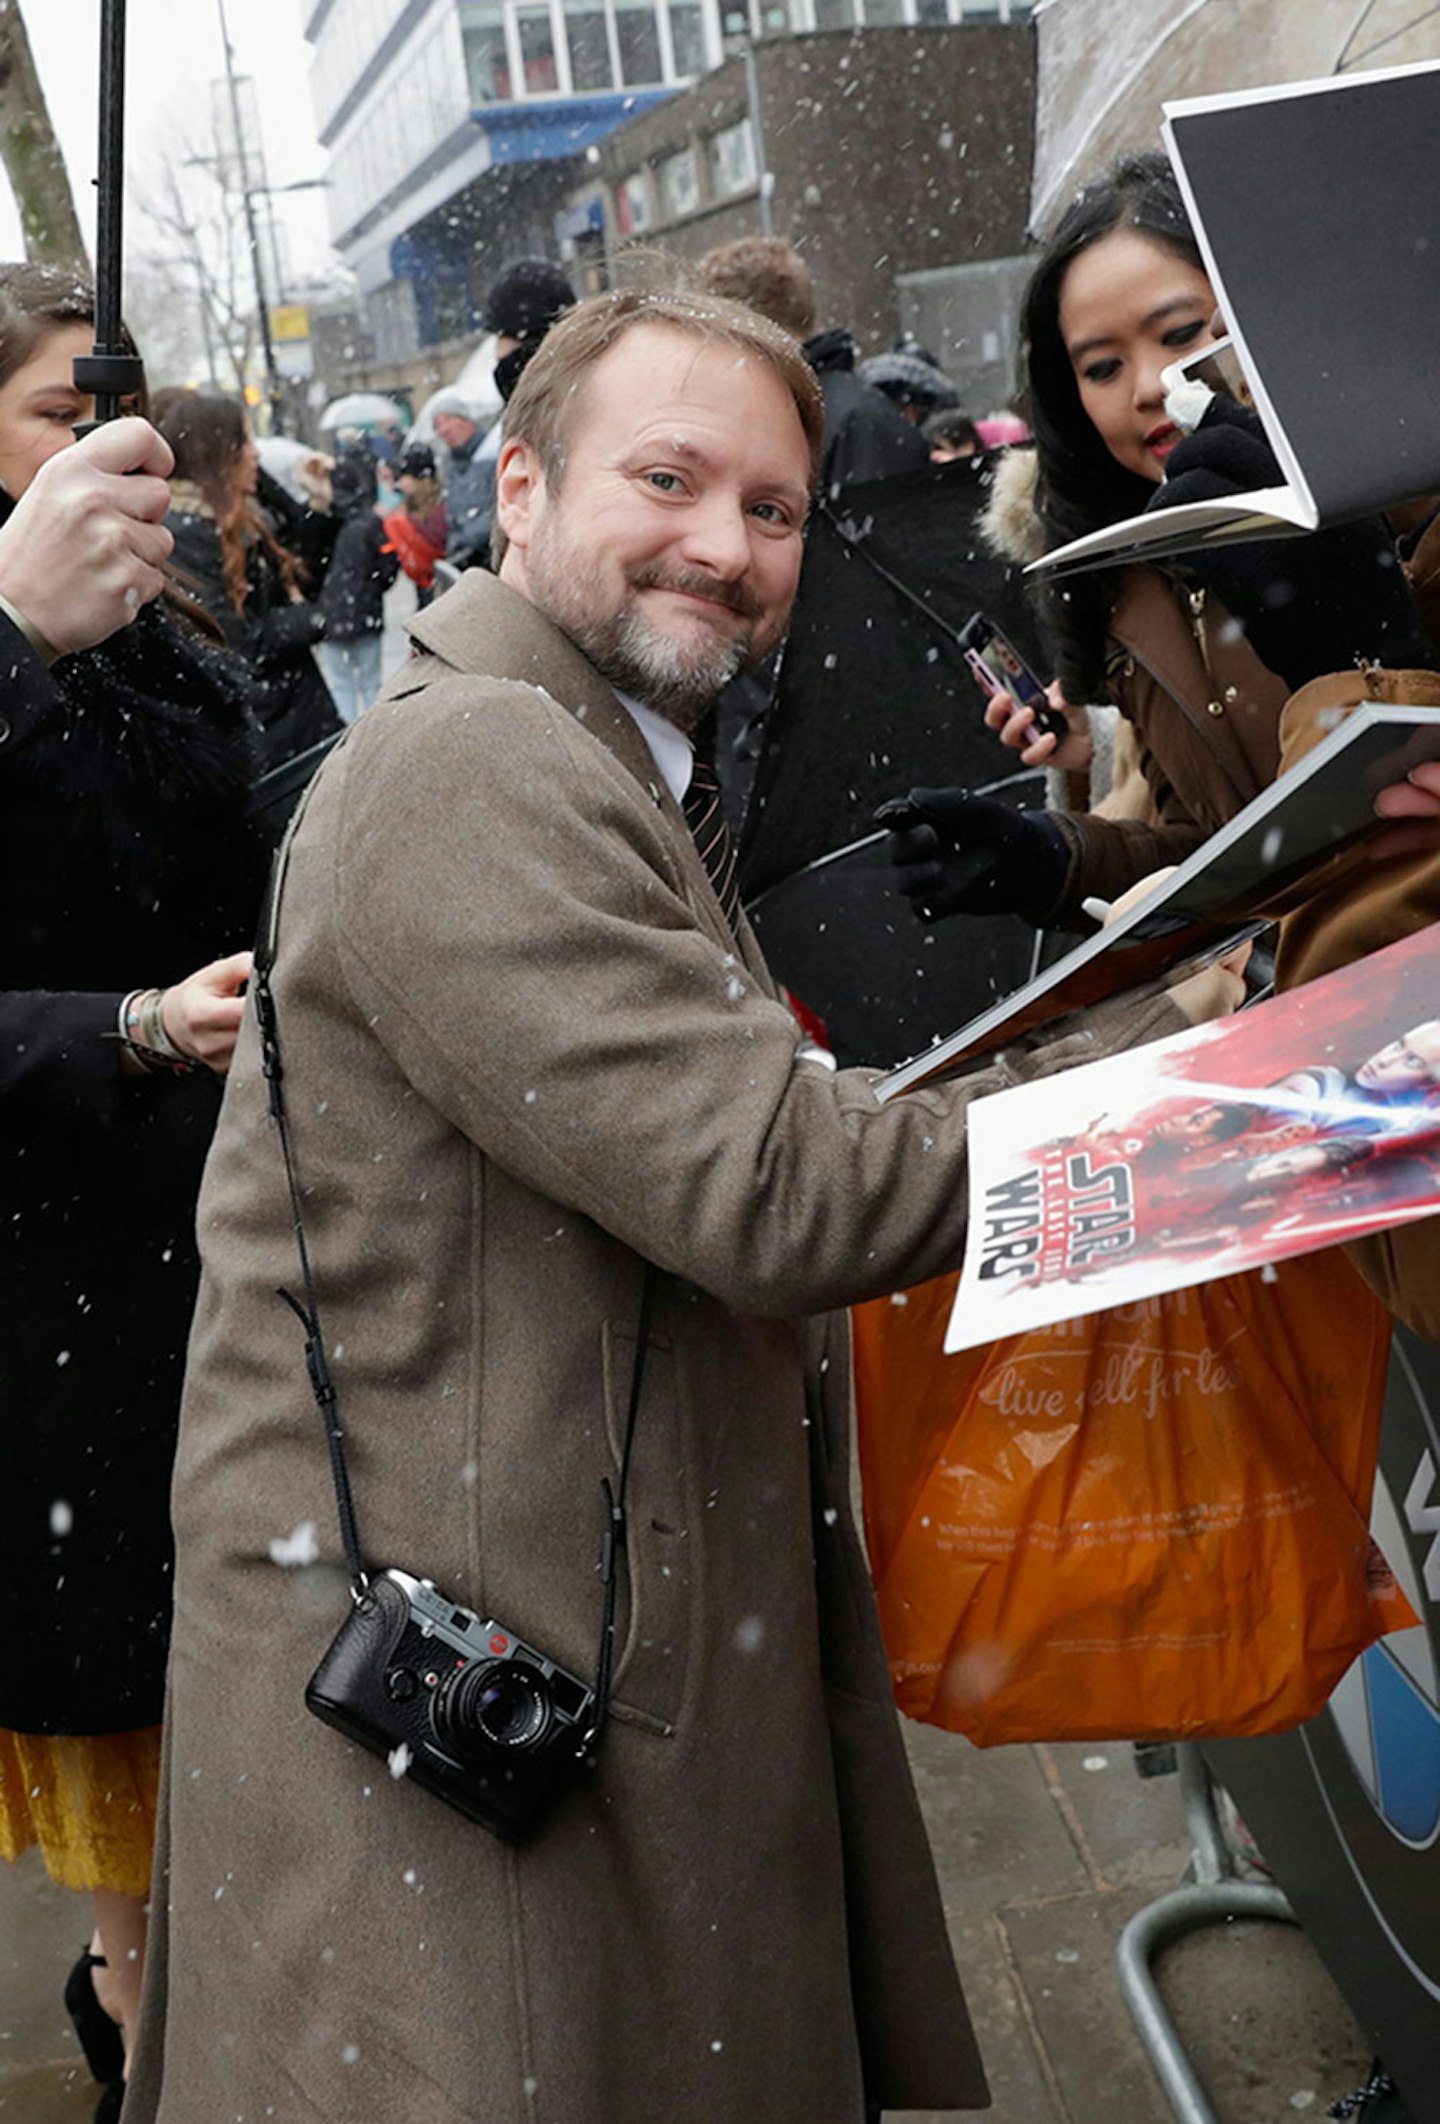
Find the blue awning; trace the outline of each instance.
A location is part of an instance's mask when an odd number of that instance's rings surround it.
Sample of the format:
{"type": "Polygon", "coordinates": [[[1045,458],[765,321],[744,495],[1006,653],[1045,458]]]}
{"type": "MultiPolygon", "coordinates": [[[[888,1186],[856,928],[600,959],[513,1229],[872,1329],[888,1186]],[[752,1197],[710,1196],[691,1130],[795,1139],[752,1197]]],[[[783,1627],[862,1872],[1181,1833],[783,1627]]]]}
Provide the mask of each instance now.
{"type": "Polygon", "coordinates": [[[488,135],[496,164],[511,164],[567,158],[605,137],[645,110],[679,92],[677,88],[657,88],[489,104],[472,107],[471,117],[488,135]]]}

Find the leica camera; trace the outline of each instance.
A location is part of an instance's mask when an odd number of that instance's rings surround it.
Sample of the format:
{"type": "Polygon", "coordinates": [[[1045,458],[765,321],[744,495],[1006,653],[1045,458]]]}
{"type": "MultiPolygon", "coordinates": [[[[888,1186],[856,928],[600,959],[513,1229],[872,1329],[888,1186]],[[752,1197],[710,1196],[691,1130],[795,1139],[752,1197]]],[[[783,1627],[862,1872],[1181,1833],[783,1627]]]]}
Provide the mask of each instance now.
{"type": "Polygon", "coordinates": [[[315,1715],[502,1839],[516,1844],[533,1833],[575,1776],[587,1750],[595,1702],[591,1688],[501,1625],[454,1604],[430,1582],[392,1568],[374,1575],[307,1685],[306,1704],[315,1715]]]}

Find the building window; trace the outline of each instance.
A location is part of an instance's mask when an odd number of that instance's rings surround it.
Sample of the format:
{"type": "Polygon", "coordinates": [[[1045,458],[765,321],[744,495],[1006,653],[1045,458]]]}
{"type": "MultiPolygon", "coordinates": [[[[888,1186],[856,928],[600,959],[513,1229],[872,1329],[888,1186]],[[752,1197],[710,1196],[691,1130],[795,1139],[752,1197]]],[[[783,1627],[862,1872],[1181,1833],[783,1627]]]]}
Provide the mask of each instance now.
{"type": "MultiPolygon", "coordinates": [[[[459,13],[470,106],[563,93],[592,94],[697,79],[720,59],[720,25],[750,33],[749,17],[735,11],[740,0],[710,0],[557,0],[463,0],[459,13]],[[661,33],[668,26],[668,47],[661,33]]],[[[790,27],[787,8],[807,6],[810,0],[756,0],[757,22],[765,33],[790,27]]],[[[816,6],[841,4],[847,26],[861,0],[813,0],[816,6]]],[[[915,0],[869,0],[873,6],[913,5],[915,0]]],[[[942,6],[958,7],[962,0],[938,0],[942,6]]]]}
{"type": "Polygon", "coordinates": [[[701,202],[697,165],[694,151],[688,148],[663,160],[657,167],[664,212],[669,219],[678,219],[697,211],[701,202]]]}
{"type": "Polygon", "coordinates": [[[857,17],[855,0],[813,0],[815,26],[817,30],[854,27],[857,17]]]}
{"type": "Polygon", "coordinates": [[[751,189],[759,182],[753,132],[747,118],[712,137],[708,144],[711,187],[716,198],[723,199],[751,189]]]}
{"type": "Polygon", "coordinates": [[[898,26],[906,20],[906,0],[861,0],[860,11],[864,22],[870,26],[898,26]]]}
{"type": "Polygon", "coordinates": [[[609,90],[614,84],[603,8],[581,8],[574,11],[566,10],[565,21],[568,37],[573,88],[578,93],[609,90]]]}
{"type": "Polygon", "coordinates": [[[703,7],[695,0],[668,0],[675,76],[680,79],[697,77],[707,70],[707,58],[703,7]]]}
{"type": "Polygon", "coordinates": [[[468,6],[462,19],[462,35],[469,99],[471,106],[509,100],[513,93],[506,50],[502,9],[497,0],[483,0],[483,4],[468,6]]]}
{"type": "Polygon", "coordinates": [[[615,15],[623,86],[631,87],[657,84],[663,80],[658,29],[652,0],[615,0],[615,15]]]}
{"type": "Polygon", "coordinates": [[[559,88],[549,4],[540,9],[524,9],[517,12],[525,91],[527,95],[552,95],[559,88]]]}
{"type": "Polygon", "coordinates": [[[615,198],[617,224],[623,236],[642,233],[651,226],[651,217],[648,180],[644,171],[638,171],[624,179],[617,188],[615,198]]]}

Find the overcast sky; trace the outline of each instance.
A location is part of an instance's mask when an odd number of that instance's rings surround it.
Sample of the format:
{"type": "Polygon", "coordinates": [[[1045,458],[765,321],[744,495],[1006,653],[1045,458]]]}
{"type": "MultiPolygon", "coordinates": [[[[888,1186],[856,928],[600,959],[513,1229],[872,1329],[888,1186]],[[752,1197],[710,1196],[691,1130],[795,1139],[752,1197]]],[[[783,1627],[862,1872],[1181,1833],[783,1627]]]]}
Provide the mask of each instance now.
{"type": "MultiPolygon", "coordinates": [[[[210,83],[224,75],[217,0],[127,0],[126,159],[138,182],[168,147],[174,153],[182,137],[208,145],[210,83]]],[[[323,174],[326,157],[315,141],[307,78],[311,49],[300,35],[301,0],[226,0],[227,20],[238,71],[257,81],[269,184],[280,185],[323,174]]],[[[88,239],[93,244],[93,179],[97,160],[100,0],[20,0],[51,116],[68,163],[72,188],[88,239]]],[[[289,232],[294,269],[301,273],[326,255],[328,228],[323,192],[309,191],[275,202],[289,232]]],[[[22,256],[18,216],[0,175],[0,257],[22,256]]],[[[126,239],[143,237],[133,196],[126,194],[126,239]]],[[[198,170],[191,181],[207,182],[198,170]]]]}

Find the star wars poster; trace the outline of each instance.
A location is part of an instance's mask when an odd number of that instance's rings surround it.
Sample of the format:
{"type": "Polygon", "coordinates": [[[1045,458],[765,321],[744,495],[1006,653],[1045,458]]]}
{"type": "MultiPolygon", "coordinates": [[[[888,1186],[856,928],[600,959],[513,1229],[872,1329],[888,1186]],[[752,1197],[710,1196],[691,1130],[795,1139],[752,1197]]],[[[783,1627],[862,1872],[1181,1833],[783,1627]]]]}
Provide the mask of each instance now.
{"type": "Polygon", "coordinates": [[[977,1102],[970,1115],[970,1238],[945,1345],[953,1350],[1272,1263],[1440,1210],[1440,927],[1432,927],[1299,990],[1176,1037],[977,1102]]]}

